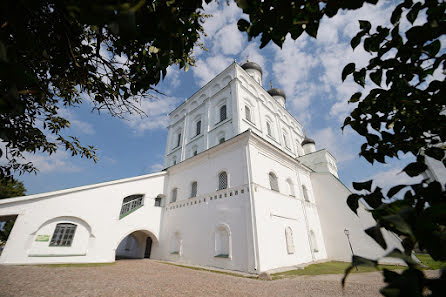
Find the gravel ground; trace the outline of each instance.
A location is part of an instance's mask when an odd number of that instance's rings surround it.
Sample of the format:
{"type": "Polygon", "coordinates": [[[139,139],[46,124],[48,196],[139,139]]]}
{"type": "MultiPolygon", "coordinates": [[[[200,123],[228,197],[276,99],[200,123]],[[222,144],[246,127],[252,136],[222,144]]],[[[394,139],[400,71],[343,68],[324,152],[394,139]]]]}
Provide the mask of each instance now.
{"type": "MultiPolygon", "coordinates": [[[[10,266],[0,265],[0,296],[105,296],[257,296],[318,296],[359,296],[363,297],[374,296],[382,296],[377,292],[383,284],[381,275],[377,272],[354,274],[350,275],[344,292],[340,286],[341,275],[297,276],[292,278],[269,281],[264,281],[184,268],[145,259],[143,260],[121,260],[113,265],[90,267],[59,267],[37,266],[10,266]]],[[[428,274],[435,274],[433,270],[428,274]]]]}

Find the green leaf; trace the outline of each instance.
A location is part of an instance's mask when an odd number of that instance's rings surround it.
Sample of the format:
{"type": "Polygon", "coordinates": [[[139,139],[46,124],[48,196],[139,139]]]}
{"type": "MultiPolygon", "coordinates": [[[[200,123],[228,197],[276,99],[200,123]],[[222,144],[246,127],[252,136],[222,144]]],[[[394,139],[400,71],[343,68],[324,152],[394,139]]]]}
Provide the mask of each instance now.
{"type": "Polygon", "coordinates": [[[413,162],[406,166],[403,170],[408,175],[411,177],[417,176],[424,172],[427,168],[427,165],[421,162],[413,162]]]}
{"type": "Polygon", "coordinates": [[[438,39],[425,46],[424,48],[431,56],[435,56],[439,51],[441,47],[441,43],[438,39]]]}
{"type": "Polygon", "coordinates": [[[371,25],[369,21],[363,20],[359,20],[360,28],[362,30],[368,33],[370,31],[371,27],[371,25]]]}
{"type": "Polygon", "coordinates": [[[361,256],[353,255],[352,258],[352,265],[354,266],[373,267],[377,267],[378,263],[376,260],[373,260],[362,257],[361,256]]]}
{"type": "Polygon", "coordinates": [[[421,2],[417,2],[407,14],[406,17],[408,21],[412,24],[413,24],[417,17],[419,12],[422,7],[422,6],[421,2]]]}
{"type": "Polygon", "coordinates": [[[344,68],[342,72],[342,81],[345,81],[346,77],[350,74],[355,70],[355,63],[351,63],[347,64],[344,68]]]}
{"type": "Polygon", "coordinates": [[[377,85],[379,86],[381,85],[382,77],[382,70],[381,68],[375,71],[376,72],[371,72],[370,75],[371,80],[377,85]]]}
{"type": "Polygon", "coordinates": [[[362,182],[353,182],[352,184],[354,189],[358,191],[365,190],[370,191],[371,189],[372,184],[373,180],[368,180],[370,181],[362,182]]]}
{"type": "Polygon", "coordinates": [[[393,187],[388,191],[387,196],[390,198],[394,196],[396,194],[402,189],[406,187],[408,185],[398,185],[393,187]]]}
{"type": "Polygon", "coordinates": [[[357,71],[353,73],[353,77],[355,82],[363,87],[365,86],[365,82],[366,70],[367,69],[363,68],[359,71],[357,71]]]}
{"type": "Polygon", "coordinates": [[[360,195],[356,194],[350,194],[347,199],[347,204],[354,213],[357,214],[357,210],[359,206],[359,200],[361,197],[360,195]]]}
{"type": "Polygon", "coordinates": [[[243,19],[239,19],[241,20],[238,20],[237,25],[238,29],[243,32],[245,31],[249,28],[250,24],[247,20],[243,19]]]}
{"type": "Polygon", "coordinates": [[[427,149],[426,148],[425,153],[426,155],[440,161],[445,157],[445,150],[441,148],[437,147],[432,147],[427,149]]]}
{"type": "Polygon", "coordinates": [[[353,94],[348,102],[350,103],[354,103],[359,101],[362,94],[361,92],[357,92],[353,94]]]}
{"type": "Polygon", "coordinates": [[[350,43],[352,48],[353,49],[354,49],[358,46],[361,41],[362,37],[367,33],[365,31],[361,31],[357,33],[352,39],[350,43]]]}
{"type": "Polygon", "coordinates": [[[385,241],[379,226],[374,226],[365,230],[365,233],[371,237],[384,249],[388,248],[387,247],[387,245],[385,241]]]}
{"type": "Polygon", "coordinates": [[[402,234],[410,236],[413,238],[413,233],[411,228],[408,224],[399,214],[394,214],[396,215],[388,215],[381,218],[379,222],[380,222],[382,226],[389,230],[393,231],[398,234],[400,235],[402,234]]]}

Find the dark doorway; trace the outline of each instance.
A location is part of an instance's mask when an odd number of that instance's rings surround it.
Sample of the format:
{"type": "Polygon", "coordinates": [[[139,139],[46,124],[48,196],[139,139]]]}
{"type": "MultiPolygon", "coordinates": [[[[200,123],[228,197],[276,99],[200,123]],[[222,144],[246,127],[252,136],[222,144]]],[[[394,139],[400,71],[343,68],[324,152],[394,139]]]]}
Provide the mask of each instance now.
{"type": "Polygon", "coordinates": [[[152,243],[152,241],[151,237],[147,237],[146,241],[146,245],[145,249],[144,258],[150,258],[152,243]]]}

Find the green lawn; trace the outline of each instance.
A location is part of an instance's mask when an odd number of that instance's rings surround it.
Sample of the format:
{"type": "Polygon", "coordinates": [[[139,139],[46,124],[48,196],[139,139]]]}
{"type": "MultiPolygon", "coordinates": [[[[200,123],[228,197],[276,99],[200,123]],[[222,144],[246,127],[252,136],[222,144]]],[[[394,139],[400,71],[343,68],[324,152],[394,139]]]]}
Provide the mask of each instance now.
{"type": "MultiPolygon", "coordinates": [[[[332,274],[344,274],[347,267],[351,264],[347,262],[335,261],[331,261],[323,263],[316,264],[312,264],[308,266],[303,269],[294,270],[278,273],[272,274],[273,279],[283,278],[298,275],[309,275],[332,274]]],[[[358,267],[358,270],[354,269],[351,270],[351,273],[355,273],[370,272],[376,271],[376,269],[372,267],[358,267]]],[[[385,268],[391,270],[403,269],[403,266],[389,265],[379,265],[379,269],[385,268]]]]}
{"type": "Polygon", "coordinates": [[[435,270],[443,268],[446,268],[446,262],[436,261],[433,260],[430,255],[426,254],[416,254],[416,256],[422,263],[428,267],[424,269],[430,269],[435,270]]]}

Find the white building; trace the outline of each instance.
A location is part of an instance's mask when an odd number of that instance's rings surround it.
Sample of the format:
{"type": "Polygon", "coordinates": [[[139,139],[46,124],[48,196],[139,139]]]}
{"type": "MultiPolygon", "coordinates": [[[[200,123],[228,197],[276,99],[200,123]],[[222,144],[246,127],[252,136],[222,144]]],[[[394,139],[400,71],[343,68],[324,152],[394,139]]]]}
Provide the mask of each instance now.
{"type": "MultiPolygon", "coordinates": [[[[321,260],[335,260],[350,261],[352,253],[344,230],[349,230],[351,243],[355,254],[376,259],[386,252],[362,231],[374,224],[374,220],[361,204],[358,217],[347,207],[346,200],[351,191],[338,179],[336,159],[325,149],[316,151],[314,141],[304,137],[301,124],[287,111],[285,94],[279,89],[265,90],[262,86],[262,71],[259,65],[249,62],[241,66],[234,62],[170,114],[165,159],[165,170],[158,173],[59,191],[8,199],[0,200],[0,217],[5,218],[16,217],[16,221],[0,259],[0,263],[11,264],[114,262],[116,257],[144,257],[253,273],[321,260]]],[[[389,233],[384,233],[391,249],[399,245],[398,239],[389,233]]]]}

